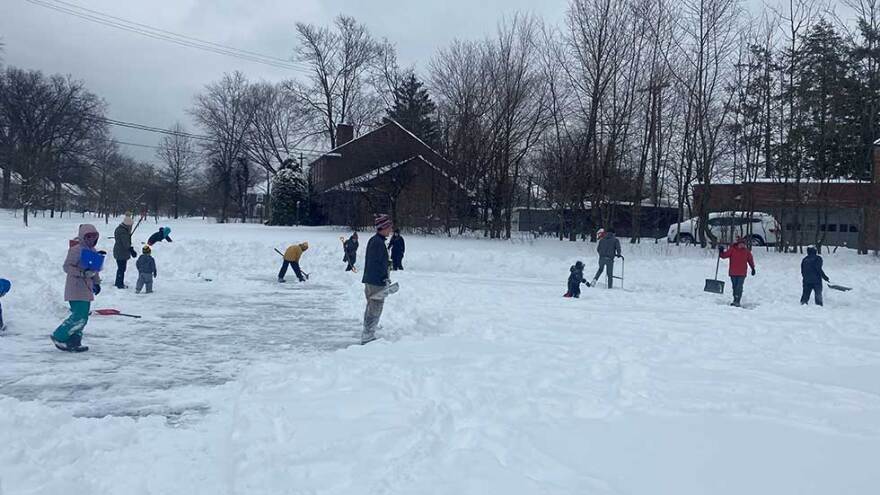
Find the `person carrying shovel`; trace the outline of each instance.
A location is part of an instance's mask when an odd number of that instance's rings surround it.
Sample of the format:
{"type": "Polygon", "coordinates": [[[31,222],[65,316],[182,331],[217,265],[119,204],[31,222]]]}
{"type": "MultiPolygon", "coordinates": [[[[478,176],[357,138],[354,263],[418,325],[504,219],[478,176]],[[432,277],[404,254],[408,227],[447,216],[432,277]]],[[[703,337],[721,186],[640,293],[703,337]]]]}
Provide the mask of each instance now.
{"type": "Polygon", "coordinates": [[[620,240],[616,238],[614,229],[610,228],[606,230],[602,228],[599,232],[600,239],[597,246],[597,251],[599,255],[599,267],[590,286],[596,287],[599,278],[605,270],[607,278],[607,283],[606,287],[609,289],[613,288],[614,270],[614,261],[615,257],[622,258],[620,240]]]}
{"type": "Polygon", "coordinates": [[[740,307],[744,283],[747,273],[747,267],[751,267],[751,276],[756,276],[755,264],[752,254],[742,237],[738,237],[734,243],[725,250],[723,246],[718,245],[720,259],[729,259],[729,269],[728,271],[732,286],[733,294],[733,301],[730,306],[740,307]]]}
{"type": "Polygon", "coordinates": [[[823,269],[823,258],[817,254],[817,248],[810,246],[807,250],[807,256],[803,258],[801,263],[802,283],[803,290],[800,301],[802,305],[808,305],[811,293],[815,293],[815,304],[819,306],[823,306],[823,298],[822,294],[823,286],[823,280],[828,282],[829,278],[825,273],[823,269]]]}

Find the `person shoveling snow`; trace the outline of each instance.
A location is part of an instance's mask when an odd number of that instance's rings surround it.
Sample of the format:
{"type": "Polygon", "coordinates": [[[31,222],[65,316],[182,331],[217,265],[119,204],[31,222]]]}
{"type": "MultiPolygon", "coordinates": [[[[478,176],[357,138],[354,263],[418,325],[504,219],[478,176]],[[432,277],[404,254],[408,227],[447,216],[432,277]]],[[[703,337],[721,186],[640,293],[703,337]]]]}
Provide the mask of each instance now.
{"type": "Polygon", "coordinates": [[[614,270],[614,261],[615,257],[621,257],[621,245],[619,239],[616,238],[614,229],[608,229],[600,229],[598,236],[600,237],[597,247],[597,251],[599,255],[599,267],[590,286],[596,287],[599,278],[605,270],[607,280],[607,289],[613,288],[614,270]]]}
{"type": "Polygon", "coordinates": [[[822,294],[823,286],[823,280],[828,282],[829,278],[825,273],[823,269],[823,258],[817,254],[817,248],[810,246],[807,250],[807,255],[803,258],[801,263],[802,283],[802,295],[800,301],[802,305],[808,304],[810,298],[811,292],[814,293],[815,304],[819,306],[823,306],[823,298],[822,294]]]}
{"type": "Polygon", "coordinates": [[[288,267],[292,267],[299,281],[303,283],[306,279],[302,271],[299,263],[303,254],[309,247],[308,242],[302,242],[302,243],[289,246],[283,254],[283,263],[278,275],[278,283],[285,283],[285,277],[288,267]]]}
{"type": "Polygon", "coordinates": [[[747,267],[750,267],[752,277],[756,275],[755,265],[752,253],[741,236],[726,250],[720,245],[718,246],[720,259],[729,259],[729,276],[731,280],[733,293],[733,300],[730,306],[740,307],[743,290],[744,282],[747,275],[747,267]]]}

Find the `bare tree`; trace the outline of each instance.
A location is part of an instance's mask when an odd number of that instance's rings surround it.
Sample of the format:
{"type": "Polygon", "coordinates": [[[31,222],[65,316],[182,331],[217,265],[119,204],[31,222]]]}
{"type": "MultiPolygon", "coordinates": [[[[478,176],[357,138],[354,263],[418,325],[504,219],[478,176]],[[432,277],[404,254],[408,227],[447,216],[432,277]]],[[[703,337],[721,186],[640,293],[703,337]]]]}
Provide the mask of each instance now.
{"type": "Polygon", "coordinates": [[[708,225],[709,186],[715,177],[717,167],[726,150],[723,131],[728,123],[732,94],[726,90],[732,78],[741,14],[738,0],[686,0],[681,3],[680,30],[676,48],[684,63],[683,69],[676,77],[687,100],[690,132],[685,140],[686,160],[693,165],[696,179],[703,185],[706,192],[700,196],[700,204],[696,206],[700,216],[699,242],[705,246],[707,238],[714,244],[715,239],[708,225]]]}
{"type": "Polygon", "coordinates": [[[233,199],[236,162],[246,154],[248,142],[247,138],[252,127],[254,116],[254,107],[251,87],[241,72],[227,74],[218,82],[206,85],[205,92],[197,96],[195,106],[191,112],[196,121],[211,139],[202,146],[209,160],[212,176],[221,193],[219,222],[224,223],[229,220],[229,205],[233,199]]]}
{"type": "Polygon", "coordinates": [[[353,18],[341,15],[335,19],[334,28],[322,27],[301,23],[296,24],[298,43],[293,58],[309,67],[312,73],[307,83],[292,81],[287,83],[287,87],[303,102],[314,111],[318,118],[314,125],[325,134],[332,149],[337,146],[336,124],[347,123],[359,127],[375,121],[382,108],[381,101],[370,84],[372,75],[390,62],[389,50],[394,50],[390,44],[377,42],[364,25],[359,23],[353,18]]]}
{"type": "Polygon", "coordinates": [[[174,134],[163,137],[157,150],[156,155],[165,166],[161,174],[171,187],[173,215],[175,219],[179,218],[181,192],[186,190],[197,166],[198,158],[193,138],[188,135],[183,125],[178,122],[170,129],[174,134]]]}
{"type": "Polygon", "coordinates": [[[104,111],[104,104],[99,98],[85,89],[81,82],[57,75],[46,78],[40,71],[26,71],[9,67],[0,75],[0,112],[4,130],[0,135],[4,155],[8,164],[4,172],[4,205],[9,205],[10,177],[13,170],[19,177],[18,201],[24,210],[23,218],[26,225],[31,208],[44,204],[53,197],[53,190],[58,191],[67,171],[80,162],[89,149],[90,140],[95,134],[104,130],[100,120],[104,111]]]}
{"type": "Polygon", "coordinates": [[[535,19],[531,17],[515,16],[508,21],[502,21],[495,39],[487,45],[487,58],[492,101],[488,115],[489,127],[492,131],[491,160],[487,179],[490,202],[487,206],[492,211],[491,222],[488,230],[491,237],[510,237],[511,217],[516,198],[517,188],[524,162],[546,126],[546,91],[543,78],[537,63],[538,52],[537,45],[539,28],[535,19]]]}

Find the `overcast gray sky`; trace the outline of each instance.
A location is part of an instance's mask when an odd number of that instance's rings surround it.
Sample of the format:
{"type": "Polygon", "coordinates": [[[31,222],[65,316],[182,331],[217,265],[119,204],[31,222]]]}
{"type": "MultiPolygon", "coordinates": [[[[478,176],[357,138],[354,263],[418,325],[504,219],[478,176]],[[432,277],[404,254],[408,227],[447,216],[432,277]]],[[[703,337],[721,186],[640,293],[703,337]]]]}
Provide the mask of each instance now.
{"type": "MultiPolygon", "coordinates": [[[[375,36],[387,38],[396,45],[401,65],[422,68],[438,48],[446,46],[455,38],[476,39],[491,33],[500,19],[517,11],[534,13],[553,23],[562,22],[568,0],[151,0],[63,0],[76,5],[181,34],[281,58],[289,58],[294,45],[294,23],[299,21],[327,25],[340,13],[353,16],[367,25],[375,36]]],[[[0,34],[5,44],[4,63],[24,68],[67,74],[84,81],[89,88],[107,101],[111,118],[167,128],[178,120],[189,126],[186,110],[191,106],[194,96],[204,85],[221,77],[224,72],[241,70],[250,78],[274,81],[298,75],[291,71],[180,46],[97,24],[20,0],[0,0],[0,34]]],[[[114,127],[116,139],[151,145],[157,144],[160,135],[114,127]]],[[[140,159],[153,160],[153,150],[125,146],[125,150],[140,159]]],[[[758,8],[761,0],[747,0],[747,4],[758,8]]]]}
{"type": "MultiPolygon", "coordinates": [[[[189,122],[186,110],[201,87],[230,71],[241,70],[250,78],[275,81],[294,76],[295,72],[172,44],[84,20],[21,0],[0,0],[0,34],[5,44],[4,60],[6,64],[53,73],[71,74],[108,102],[110,118],[168,128],[176,121],[189,122]]],[[[501,16],[518,11],[534,12],[551,21],[562,20],[568,0],[432,0],[371,0],[367,1],[321,0],[64,0],[77,5],[181,34],[278,57],[289,58],[294,45],[294,22],[328,24],[340,13],[353,16],[367,25],[376,37],[386,37],[397,46],[401,65],[423,65],[435,51],[455,38],[478,38],[492,31],[501,16]]],[[[117,139],[153,145],[159,141],[159,135],[113,127],[117,139]]],[[[124,146],[132,156],[153,160],[153,150],[124,146]]]]}

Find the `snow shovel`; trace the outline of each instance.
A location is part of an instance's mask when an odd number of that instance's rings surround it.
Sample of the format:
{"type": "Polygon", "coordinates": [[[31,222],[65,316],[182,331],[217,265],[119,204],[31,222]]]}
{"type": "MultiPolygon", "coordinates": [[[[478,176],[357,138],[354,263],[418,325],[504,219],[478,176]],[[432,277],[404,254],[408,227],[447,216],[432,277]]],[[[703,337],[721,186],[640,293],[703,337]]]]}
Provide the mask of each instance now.
{"type": "Polygon", "coordinates": [[[716,262],[716,270],[714,279],[705,279],[704,291],[719,294],[723,294],[724,290],[725,282],[717,279],[721,256],[719,255],[716,262]]]}
{"type": "Polygon", "coordinates": [[[828,288],[831,289],[844,292],[852,290],[852,288],[850,287],[834,284],[829,284],[831,283],[827,284],[828,288]]]}
{"type": "Polygon", "coordinates": [[[620,276],[614,276],[611,278],[620,280],[621,284],[621,289],[625,288],[624,287],[625,262],[625,258],[623,256],[619,256],[621,259],[621,269],[620,276]]]}
{"type": "MultiPolygon", "coordinates": [[[[306,280],[309,280],[310,276],[310,274],[300,269],[301,272],[304,276],[306,280]]],[[[281,251],[276,248],[274,248],[274,251],[279,254],[283,259],[284,255],[281,251]]]]}
{"type": "Polygon", "coordinates": [[[399,291],[399,283],[395,282],[386,286],[380,291],[372,295],[369,299],[376,300],[384,300],[386,297],[399,291]]]}
{"type": "Polygon", "coordinates": [[[118,310],[114,309],[100,309],[92,311],[93,313],[104,316],[121,316],[133,318],[141,318],[141,316],[139,315],[128,314],[122,313],[118,310]]]}

